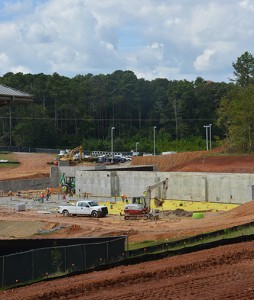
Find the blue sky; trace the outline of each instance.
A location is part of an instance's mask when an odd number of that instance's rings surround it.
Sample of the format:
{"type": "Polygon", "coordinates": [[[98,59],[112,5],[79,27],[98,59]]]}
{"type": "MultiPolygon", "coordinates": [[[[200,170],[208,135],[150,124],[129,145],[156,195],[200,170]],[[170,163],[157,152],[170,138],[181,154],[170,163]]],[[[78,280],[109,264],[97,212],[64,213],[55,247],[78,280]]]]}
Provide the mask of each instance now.
{"type": "Polygon", "coordinates": [[[157,78],[166,78],[170,80],[187,80],[192,81],[199,77],[209,80],[220,82],[228,82],[228,78],[233,78],[233,72],[232,63],[242,54],[247,51],[254,55],[254,0],[248,0],[101,0],[0,0],[0,77],[8,72],[38,73],[51,74],[55,72],[70,77],[80,74],[108,74],[118,70],[131,70],[140,78],[151,80],[157,78]]]}

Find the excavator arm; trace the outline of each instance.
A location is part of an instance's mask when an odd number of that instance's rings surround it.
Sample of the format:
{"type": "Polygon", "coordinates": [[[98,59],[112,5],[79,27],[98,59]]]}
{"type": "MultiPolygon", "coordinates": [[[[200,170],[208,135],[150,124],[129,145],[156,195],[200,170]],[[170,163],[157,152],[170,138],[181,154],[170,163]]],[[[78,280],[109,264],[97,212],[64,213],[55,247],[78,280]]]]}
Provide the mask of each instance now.
{"type": "Polygon", "coordinates": [[[73,160],[74,154],[77,152],[79,152],[79,160],[82,160],[82,146],[79,146],[71,150],[67,156],[60,159],[61,160],[69,160],[69,161],[73,160]]]}
{"type": "Polygon", "coordinates": [[[147,187],[146,191],[145,202],[145,207],[147,207],[150,211],[151,205],[151,197],[152,191],[158,187],[162,186],[162,194],[161,196],[162,200],[166,199],[166,197],[168,186],[168,178],[165,179],[160,181],[152,185],[147,187]]]}

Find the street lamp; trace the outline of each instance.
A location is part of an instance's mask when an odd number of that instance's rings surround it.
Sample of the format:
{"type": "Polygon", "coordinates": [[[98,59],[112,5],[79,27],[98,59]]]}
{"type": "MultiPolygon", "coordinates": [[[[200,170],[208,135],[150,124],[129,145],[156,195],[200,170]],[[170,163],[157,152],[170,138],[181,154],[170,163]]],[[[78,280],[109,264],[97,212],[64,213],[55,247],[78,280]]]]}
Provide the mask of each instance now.
{"type": "Polygon", "coordinates": [[[152,127],[154,128],[154,157],[155,155],[155,148],[156,150],[155,141],[155,132],[157,127],[156,126],[152,127]]]}
{"type": "Polygon", "coordinates": [[[205,125],[204,128],[206,128],[206,151],[210,150],[209,149],[208,144],[208,128],[210,128],[210,126],[209,125],[205,125]]]}
{"type": "Polygon", "coordinates": [[[113,163],[113,132],[115,128],[116,127],[111,127],[111,163],[113,163]]]}
{"type": "Polygon", "coordinates": [[[211,140],[212,133],[211,128],[212,128],[212,124],[209,124],[209,127],[210,131],[209,129],[210,133],[210,151],[212,149],[212,145],[211,140]]]}
{"type": "Polygon", "coordinates": [[[140,142],[136,142],[136,154],[137,152],[137,147],[139,143],[140,142]]]}

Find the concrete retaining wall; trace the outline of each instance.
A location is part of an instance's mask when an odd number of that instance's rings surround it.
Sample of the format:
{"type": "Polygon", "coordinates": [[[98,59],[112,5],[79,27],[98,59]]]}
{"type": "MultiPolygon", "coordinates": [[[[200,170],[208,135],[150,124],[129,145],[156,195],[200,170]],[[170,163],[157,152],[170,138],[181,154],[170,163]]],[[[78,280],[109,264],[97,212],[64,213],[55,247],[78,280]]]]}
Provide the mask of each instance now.
{"type": "MultiPolygon", "coordinates": [[[[76,177],[76,194],[82,195],[84,192],[99,197],[110,197],[121,196],[123,193],[130,197],[142,195],[148,186],[166,178],[169,179],[168,184],[167,199],[184,200],[208,202],[237,203],[236,204],[246,203],[254,198],[254,174],[222,173],[206,173],[174,172],[135,171],[118,171],[117,169],[111,170],[104,167],[104,170],[83,166],[69,167],[67,166],[51,167],[51,177],[47,178],[27,180],[22,180],[0,181],[0,190],[9,191],[36,189],[44,189],[48,186],[55,187],[59,187],[60,177],[63,172],[70,177],[76,177]]],[[[153,192],[152,197],[156,196],[160,196],[161,190],[157,189],[153,192]]]]}
{"type": "Polygon", "coordinates": [[[15,192],[19,190],[38,190],[45,189],[48,187],[58,187],[59,185],[59,170],[57,166],[51,168],[51,170],[50,177],[44,178],[30,179],[16,180],[0,181],[0,190],[2,190],[6,192],[11,191],[15,192]]]}
{"type": "MultiPolygon", "coordinates": [[[[112,171],[84,171],[76,171],[76,190],[80,193],[90,193],[94,196],[105,197],[110,197],[119,196],[124,193],[129,197],[142,195],[148,186],[153,184],[163,179],[168,178],[169,182],[167,194],[167,199],[184,200],[208,202],[213,202],[234,203],[238,204],[247,202],[254,199],[254,174],[198,173],[166,172],[146,172],[112,171]]],[[[152,196],[158,195],[161,191],[157,188],[152,196]]]]}
{"type": "Polygon", "coordinates": [[[19,190],[38,190],[45,189],[50,186],[51,186],[50,182],[50,178],[42,178],[38,179],[34,179],[18,180],[0,181],[0,190],[4,190],[6,192],[11,191],[15,192],[19,190]]]}

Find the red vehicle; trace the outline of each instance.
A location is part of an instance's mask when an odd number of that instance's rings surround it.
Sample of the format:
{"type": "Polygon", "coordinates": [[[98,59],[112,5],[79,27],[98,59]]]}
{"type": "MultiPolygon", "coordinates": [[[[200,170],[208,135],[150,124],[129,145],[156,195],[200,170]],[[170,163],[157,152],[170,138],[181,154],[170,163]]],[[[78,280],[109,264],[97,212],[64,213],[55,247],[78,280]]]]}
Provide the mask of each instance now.
{"type": "MultiPolygon", "coordinates": [[[[145,192],[145,196],[136,197],[132,197],[132,201],[130,204],[126,204],[124,208],[124,218],[125,220],[132,219],[151,219],[158,218],[158,215],[156,211],[151,210],[151,196],[152,190],[153,190],[161,186],[162,186],[162,195],[161,199],[163,200],[166,199],[166,195],[168,186],[168,178],[165,179],[160,181],[150,186],[148,186],[145,192]]],[[[159,197],[153,197],[157,199],[159,197]]]]}

